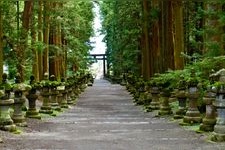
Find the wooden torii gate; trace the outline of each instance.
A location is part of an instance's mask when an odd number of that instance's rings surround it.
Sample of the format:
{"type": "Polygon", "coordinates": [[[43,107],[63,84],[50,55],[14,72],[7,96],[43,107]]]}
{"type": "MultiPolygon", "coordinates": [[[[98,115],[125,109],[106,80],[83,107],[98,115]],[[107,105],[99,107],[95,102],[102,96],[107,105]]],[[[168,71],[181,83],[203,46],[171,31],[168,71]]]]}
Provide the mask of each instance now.
{"type": "MultiPolygon", "coordinates": [[[[107,58],[106,54],[90,54],[90,57],[91,55],[94,59],[99,60],[103,60],[103,75],[105,78],[106,72],[106,64],[107,58]]],[[[108,64],[108,63],[107,62],[107,64],[108,64]]],[[[107,68],[108,70],[108,67],[107,68]]]]}

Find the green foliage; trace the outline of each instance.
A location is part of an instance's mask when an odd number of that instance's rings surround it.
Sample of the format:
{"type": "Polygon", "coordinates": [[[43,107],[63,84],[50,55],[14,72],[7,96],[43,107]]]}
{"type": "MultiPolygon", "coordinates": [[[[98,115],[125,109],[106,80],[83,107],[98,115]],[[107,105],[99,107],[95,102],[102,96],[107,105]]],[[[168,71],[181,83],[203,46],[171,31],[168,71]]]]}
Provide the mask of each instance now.
{"type": "MultiPolygon", "coordinates": [[[[209,78],[211,74],[218,71],[223,68],[224,68],[225,64],[225,59],[224,55],[219,57],[211,57],[202,59],[194,63],[188,65],[182,70],[169,71],[163,74],[155,74],[148,83],[151,86],[156,86],[170,88],[178,88],[184,86],[190,86],[194,85],[195,86],[199,86],[198,83],[201,83],[201,88],[205,89],[205,88],[212,83],[209,82],[211,82],[209,78]],[[192,71],[194,71],[196,75],[192,75],[192,71]],[[180,85],[180,81],[182,78],[182,85],[180,85]]],[[[216,85],[220,85],[220,83],[216,81],[216,85]]]]}
{"type": "Polygon", "coordinates": [[[177,88],[181,74],[184,73],[180,70],[176,70],[178,71],[169,71],[163,74],[157,74],[152,78],[151,79],[149,82],[150,86],[156,86],[162,88],[162,89],[171,90],[175,88],[177,88]]]}
{"type": "Polygon", "coordinates": [[[107,47],[106,55],[107,54],[108,61],[110,68],[113,72],[114,76],[119,77],[123,73],[128,71],[138,74],[140,67],[138,61],[140,54],[140,50],[139,43],[141,32],[141,18],[140,14],[141,10],[141,3],[137,1],[104,1],[100,3],[100,4],[103,28],[101,32],[105,34],[104,42],[105,40],[107,47]]]}
{"type": "Polygon", "coordinates": [[[13,86],[13,90],[18,91],[29,91],[32,87],[30,85],[22,83],[18,83],[20,84],[14,84],[13,86]]]}
{"type": "Polygon", "coordinates": [[[67,53],[67,58],[68,56],[67,62],[70,69],[74,64],[78,65],[79,68],[84,69],[88,67],[86,66],[90,63],[88,58],[89,52],[92,48],[90,44],[89,38],[93,35],[93,29],[92,24],[94,17],[92,10],[93,6],[93,3],[89,1],[69,1],[71,2],[67,2],[64,6],[63,13],[63,26],[65,33],[65,38],[67,41],[67,46],[66,48],[68,52],[67,53]]]}
{"type": "Polygon", "coordinates": [[[4,89],[2,90],[8,91],[12,90],[12,86],[13,87],[10,83],[6,82],[7,83],[3,83],[0,85],[0,89],[4,89]]]}

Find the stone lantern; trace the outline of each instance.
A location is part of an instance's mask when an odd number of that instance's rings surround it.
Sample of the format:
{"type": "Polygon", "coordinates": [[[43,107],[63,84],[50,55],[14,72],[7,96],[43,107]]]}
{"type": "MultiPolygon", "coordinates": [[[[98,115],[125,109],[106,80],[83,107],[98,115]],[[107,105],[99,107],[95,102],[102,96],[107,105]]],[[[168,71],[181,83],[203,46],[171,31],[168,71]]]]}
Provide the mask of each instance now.
{"type": "Polygon", "coordinates": [[[171,91],[166,89],[162,89],[160,93],[160,99],[161,103],[160,108],[158,114],[161,115],[169,115],[173,113],[170,107],[169,102],[169,98],[171,95],[170,91],[171,93],[171,91]]]}
{"type": "Polygon", "coordinates": [[[31,76],[30,79],[30,84],[32,88],[29,91],[28,95],[26,96],[28,100],[29,104],[29,105],[28,109],[26,113],[26,117],[31,118],[37,119],[41,119],[41,117],[39,113],[36,108],[36,100],[38,99],[38,95],[36,93],[37,87],[37,83],[35,83],[35,79],[34,76],[31,76]]]}
{"type": "Polygon", "coordinates": [[[61,109],[58,102],[58,98],[59,90],[58,92],[57,87],[60,83],[57,81],[56,80],[55,75],[51,75],[50,78],[51,85],[50,88],[50,104],[53,110],[60,111],[61,111],[61,109]]]}
{"type": "Polygon", "coordinates": [[[126,73],[123,73],[122,76],[122,80],[120,84],[123,86],[126,86],[127,85],[126,80],[126,73]]]}
{"type": "Polygon", "coordinates": [[[60,100],[60,104],[61,108],[69,108],[67,101],[67,94],[66,83],[63,77],[61,80],[61,85],[57,87],[58,92],[59,90],[59,95],[58,96],[60,100]]]}
{"type": "Polygon", "coordinates": [[[150,104],[152,100],[152,96],[150,92],[150,88],[147,84],[145,87],[144,101],[143,101],[145,109],[145,111],[150,112],[151,111],[150,104]]]}
{"type": "Polygon", "coordinates": [[[159,96],[160,92],[158,87],[151,87],[150,92],[152,96],[152,100],[150,104],[150,108],[153,110],[158,110],[160,107],[159,96]]]}
{"type": "Polygon", "coordinates": [[[77,87],[76,87],[75,83],[72,78],[70,79],[72,83],[71,88],[71,95],[70,96],[74,105],[76,102],[76,100],[78,96],[77,95],[77,90],[76,92],[77,87]]]}
{"type": "Polygon", "coordinates": [[[216,125],[214,127],[213,137],[212,140],[217,141],[225,141],[225,69],[221,69],[215,74],[220,76],[217,88],[216,99],[214,103],[212,104],[216,107],[217,111],[217,118],[216,125]]]}
{"type": "Polygon", "coordinates": [[[92,74],[89,73],[87,74],[88,78],[88,86],[93,86],[94,79],[93,78],[92,74]]]}
{"type": "Polygon", "coordinates": [[[139,105],[142,105],[144,102],[146,97],[145,94],[146,90],[144,81],[140,80],[142,81],[138,81],[140,82],[136,84],[138,84],[137,89],[137,90],[136,96],[138,96],[134,98],[134,102],[139,105]]]}
{"type": "Polygon", "coordinates": [[[73,93],[73,82],[71,78],[68,78],[67,81],[67,87],[66,85],[67,91],[67,102],[69,105],[73,105],[75,102],[73,98],[72,99],[73,93]]]}
{"type": "Polygon", "coordinates": [[[79,94],[78,90],[78,86],[77,81],[74,76],[72,79],[73,84],[72,87],[72,91],[71,98],[72,98],[74,102],[76,102],[76,98],[77,100],[79,94]]]}
{"type": "Polygon", "coordinates": [[[213,87],[211,85],[207,87],[207,90],[203,98],[204,103],[205,101],[206,107],[206,113],[205,117],[204,117],[201,125],[200,126],[200,130],[205,131],[212,131],[214,130],[214,126],[216,123],[216,114],[215,107],[213,105],[214,100],[215,102],[216,96],[216,92],[215,94],[212,90],[213,87]]]}
{"type": "Polygon", "coordinates": [[[197,123],[201,123],[202,120],[201,115],[197,107],[197,101],[200,95],[198,88],[198,81],[196,77],[196,75],[194,69],[192,69],[191,72],[191,78],[188,84],[188,92],[187,96],[189,100],[188,110],[187,111],[183,119],[183,122],[186,123],[190,124],[197,123]]]}
{"type": "Polygon", "coordinates": [[[41,107],[39,111],[40,113],[51,114],[53,113],[53,111],[51,107],[49,96],[50,96],[50,88],[51,84],[49,80],[49,75],[50,74],[46,73],[44,75],[44,81],[43,79],[40,83],[42,87],[41,90],[41,95],[43,99],[43,102],[41,107]]]}
{"type": "Polygon", "coordinates": [[[186,105],[187,94],[186,89],[186,84],[184,80],[184,77],[182,76],[180,76],[180,79],[177,86],[178,90],[176,93],[176,95],[178,102],[179,107],[177,111],[175,112],[174,119],[179,119],[183,118],[183,117],[186,113],[187,110],[186,105]]]}
{"type": "Polygon", "coordinates": [[[2,78],[3,78],[1,86],[0,95],[0,129],[8,131],[15,131],[16,129],[16,127],[11,118],[9,110],[12,105],[13,105],[14,101],[14,99],[11,99],[10,95],[11,89],[12,91],[12,87],[7,81],[7,74],[3,74],[2,78]]]}
{"type": "Polygon", "coordinates": [[[135,83],[134,85],[135,89],[135,91],[133,95],[134,101],[134,102],[138,102],[138,98],[139,99],[141,95],[143,95],[145,91],[143,90],[145,90],[144,87],[144,82],[142,78],[138,78],[135,83]]]}
{"type": "Polygon", "coordinates": [[[12,118],[14,122],[17,126],[27,126],[27,123],[26,123],[24,115],[22,111],[22,107],[24,104],[26,100],[25,92],[29,91],[31,88],[31,87],[23,83],[21,83],[21,79],[20,74],[17,74],[15,78],[15,82],[14,89],[13,87],[15,97],[14,100],[14,112],[12,118]]]}

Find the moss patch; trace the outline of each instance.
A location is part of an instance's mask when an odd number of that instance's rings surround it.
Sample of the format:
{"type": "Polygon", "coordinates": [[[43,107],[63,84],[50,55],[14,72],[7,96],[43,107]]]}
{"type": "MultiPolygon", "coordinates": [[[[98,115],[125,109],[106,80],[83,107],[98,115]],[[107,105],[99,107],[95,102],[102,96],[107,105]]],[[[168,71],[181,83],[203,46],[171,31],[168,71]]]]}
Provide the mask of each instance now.
{"type": "Polygon", "coordinates": [[[24,132],[22,130],[18,129],[17,129],[11,133],[16,134],[22,134],[24,132]]]}
{"type": "Polygon", "coordinates": [[[191,130],[196,132],[200,130],[199,129],[200,125],[198,124],[193,124],[191,125],[187,125],[182,127],[187,130],[191,130]]]}

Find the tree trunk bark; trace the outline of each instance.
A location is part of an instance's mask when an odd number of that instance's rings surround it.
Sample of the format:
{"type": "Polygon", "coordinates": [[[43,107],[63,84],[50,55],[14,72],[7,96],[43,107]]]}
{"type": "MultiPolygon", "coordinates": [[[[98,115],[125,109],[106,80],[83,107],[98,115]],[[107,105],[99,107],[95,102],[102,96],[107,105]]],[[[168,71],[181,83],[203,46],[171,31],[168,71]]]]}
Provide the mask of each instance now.
{"type": "Polygon", "coordinates": [[[183,9],[182,2],[173,2],[173,7],[174,29],[174,39],[174,57],[175,69],[183,69],[184,65],[184,61],[182,56],[181,58],[181,53],[184,52],[184,30],[183,25],[184,27],[183,20],[183,9]]]}
{"type": "Polygon", "coordinates": [[[33,1],[25,1],[24,4],[24,9],[22,17],[22,32],[20,38],[20,40],[17,46],[16,52],[18,61],[17,67],[17,71],[20,75],[21,77],[21,81],[23,82],[25,78],[25,73],[24,75],[25,67],[25,51],[27,47],[28,39],[28,34],[30,22],[30,20],[33,8],[33,1]]]}
{"type": "Polygon", "coordinates": [[[143,27],[144,43],[144,48],[142,50],[142,74],[144,78],[145,80],[146,78],[146,80],[150,78],[150,54],[149,37],[149,28],[148,23],[149,25],[148,18],[148,13],[149,9],[148,4],[148,0],[144,0],[143,3],[143,12],[144,20],[143,27]]]}
{"type": "Polygon", "coordinates": [[[208,29],[209,30],[212,32],[207,32],[206,35],[206,42],[208,46],[206,46],[206,54],[209,51],[215,51],[213,52],[214,54],[216,50],[217,56],[224,55],[223,45],[222,38],[222,30],[223,32],[222,28],[219,23],[219,18],[218,13],[222,11],[222,7],[221,4],[216,4],[212,3],[214,4],[207,4],[207,9],[211,11],[212,12],[210,16],[208,16],[208,18],[206,22],[206,25],[208,29]],[[213,26],[213,30],[212,28],[213,26]]]}
{"type": "Polygon", "coordinates": [[[162,43],[161,48],[162,46],[161,55],[162,59],[161,62],[162,68],[162,72],[164,72],[168,70],[169,69],[174,69],[174,58],[173,41],[173,35],[172,30],[173,32],[172,11],[171,2],[169,1],[163,1],[162,4],[161,8],[162,8],[162,18],[161,25],[162,26],[161,37],[162,43]]]}
{"type": "Polygon", "coordinates": [[[45,48],[43,54],[43,72],[42,77],[43,79],[43,74],[47,72],[48,74],[49,72],[49,38],[50,24],[49,26],[50,22],[50,18],[48,12],[49,14],[50,8],[50,2],[46,1],[44,3],[44,23],[43,38],[44,43],[46,47],[45,48]]]}
{"type": "MultiPolygon", "coordinates": [[[[38,10],[38,40],[41,44],[43,41],[43,1],[41,0],[38,3],[38,7],[39,5],[38,10]]],[[[43,78],[44,73],[43,72],[43,47],[42,49],[38,51],[38,71],[39,69],[37,81],[41,81],[43,78]]]]}
{"type": "Polygon", "coordinates": [[[33,12],[32,16],[31,25],[31,35],[32,41],[31,39],[31,44],[33,56],[32,69],[32,73],[34,76],[36,81],[39,81],[39,75],[38,60],[38,51],[36,47],[35,48],[35,44],[37,41],[37,37],[36,39],[37,33],[37,32],[35,28],[35,22],[36,22],[35,18],[35,14],[33,12]]]}
{"type": "MultiPolygon", "coordinates": [[[[155,19],[152,25],[152,49],[153,53],[152,57],[153,61],[152,63],[154,64],[153,66],[154,68],[152,74],[151,72],[151,77],[154,73],[158,73],[161,72],[160,61],[160,54],[161,56],[160,47],[160,36],[159,23],[160,21],[158,17],[156,20],[155,19]]],[[[152,8],[155,9],[159,9],[159,1],[157,0],[153,0],[152,3],[152,8]]]]}
{"type": "Polygon", "coordinates": [[[3,67],[3,14],[2,1],[0,1],[0,84],[2,81],[3,67]]]}

